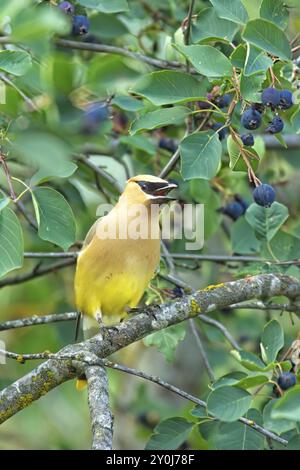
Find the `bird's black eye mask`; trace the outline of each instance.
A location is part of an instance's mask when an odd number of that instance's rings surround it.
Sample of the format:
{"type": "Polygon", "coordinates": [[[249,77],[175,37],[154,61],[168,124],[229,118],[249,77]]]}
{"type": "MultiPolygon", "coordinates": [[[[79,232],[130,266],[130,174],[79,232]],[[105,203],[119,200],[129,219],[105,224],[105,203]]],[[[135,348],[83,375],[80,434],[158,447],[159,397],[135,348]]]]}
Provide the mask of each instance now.
{"type": "Polygon", "coordinates": [[[140,181],[135,182],[138,184],[144,193],[155,196],[163,195],[170,191],[172,189],[174,189],[175,185],[171,185],[166,182],[156,182],[140,181]]]}

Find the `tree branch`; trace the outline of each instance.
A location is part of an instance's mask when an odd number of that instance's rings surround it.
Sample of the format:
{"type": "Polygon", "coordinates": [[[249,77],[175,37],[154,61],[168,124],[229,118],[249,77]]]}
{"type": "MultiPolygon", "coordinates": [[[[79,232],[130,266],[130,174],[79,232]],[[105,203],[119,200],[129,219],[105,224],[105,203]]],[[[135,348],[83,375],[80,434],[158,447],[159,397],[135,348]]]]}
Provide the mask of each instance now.
{"type": "Polygon", "coordinates": [[[15,320],[11,320],[4,322],[0,323],[0,331],[4,331],[12,329],[20,328],[37,325],[46,324],[65,321],[73,320],[77,320],[77,312],[71,312],[67,313],[57,314],[52,314],[41,316],[36,315],[34,316],[15,320]]]}
{"type": "Polygon", "coordinates": [[[91,419],[93,440],[92,441],[92,450],[112,450],[113,426],[113,418],[111,412],[110,412],[108,379],[105,367],[101,366],[90,366],[85,368],[85,374],[88,384],[88,401],[91,419]]]}
{"type": "Polygon", "coordinates": [[[205,289],[196,292],[169,303],[157,306],[153,305],[146,308],[144,312],[126,321],[106,330],[102,330],[100,334],[85,342],[67,346],[60,351],[59,355],[76,357],[76,360],[68,359],[63,360],[53,359],[48,360],[4,390],[0,394],[0,424],[60,384],[84,372],[82,365],[82,358],[89,354],[95,355],[101,359],[130,344],[143,338],[151,333],[194,317],[240,302],[254,299],[269,298],[275,296],[285,296],[294,301],[300,297],[300,283],[295,279],[290,277],[271,274],[264,274],[213,286],[209,286],[205,289]]]}

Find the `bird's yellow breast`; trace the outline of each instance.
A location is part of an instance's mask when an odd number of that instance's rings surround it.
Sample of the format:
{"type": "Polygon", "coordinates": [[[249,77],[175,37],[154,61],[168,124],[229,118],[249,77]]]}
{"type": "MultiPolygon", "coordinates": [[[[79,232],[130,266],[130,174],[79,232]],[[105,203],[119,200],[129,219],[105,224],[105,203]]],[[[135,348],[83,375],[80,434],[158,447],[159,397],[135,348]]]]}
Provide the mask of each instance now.
{"type": "Polygon", "coordinates": [[[104,323],[109,324],[116,323],[126,315],[126,307],[133,307],[137,305],[155,272],[160,256],[160,245],[159,240],[120,240],[100,239],[95,236],[90,243],[80,254],[78,259],[75,280],[75,286],[76,302],[78,310],[87,315],[94,316],[101,312],[104,323]]]}

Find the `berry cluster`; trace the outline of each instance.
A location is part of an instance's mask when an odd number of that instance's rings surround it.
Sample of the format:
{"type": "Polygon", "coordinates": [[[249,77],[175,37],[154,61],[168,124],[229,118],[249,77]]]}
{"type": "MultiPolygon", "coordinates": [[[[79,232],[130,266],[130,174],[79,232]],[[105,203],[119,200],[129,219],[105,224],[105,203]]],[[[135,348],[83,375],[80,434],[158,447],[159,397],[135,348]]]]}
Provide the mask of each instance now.
{"type": "Polygon", "coordinates": [[[67,1],[62,1],[58,6],[58,8],[66,14],[72,17],[72,34],[75,36],[82,36],[87,34],[89,30],[90,24],[88,17],[83,15],[75,15],[75,8],[73,4],[67,1]]]}

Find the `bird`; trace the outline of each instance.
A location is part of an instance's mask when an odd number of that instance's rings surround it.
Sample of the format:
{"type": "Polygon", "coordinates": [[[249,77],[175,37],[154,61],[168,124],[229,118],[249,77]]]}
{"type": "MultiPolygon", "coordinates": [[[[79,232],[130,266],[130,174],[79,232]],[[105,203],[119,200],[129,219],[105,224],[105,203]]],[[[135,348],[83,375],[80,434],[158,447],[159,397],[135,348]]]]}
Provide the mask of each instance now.
{"type": "MultiPolygon", "coordinates": [[[[160,237],[159,214],[161,205],[175,199],[167,196],[169,192],[177,187],[176,183],[171,183],[164,179],[150,175],[137,175],[129,179],[117,203],[108,214],[97,220],[88,232],[77,260],[74,285],[77,311],[83,317],[83,331],[84,339],[89,338],[103,328],[115,325],[126,318],[131,309],[137,307],[150,281],[154,276],[160,260],[160,237]]],[[[79,380],[76,385],[78,389],[83,388],[85,383],[79,380]]]]}

